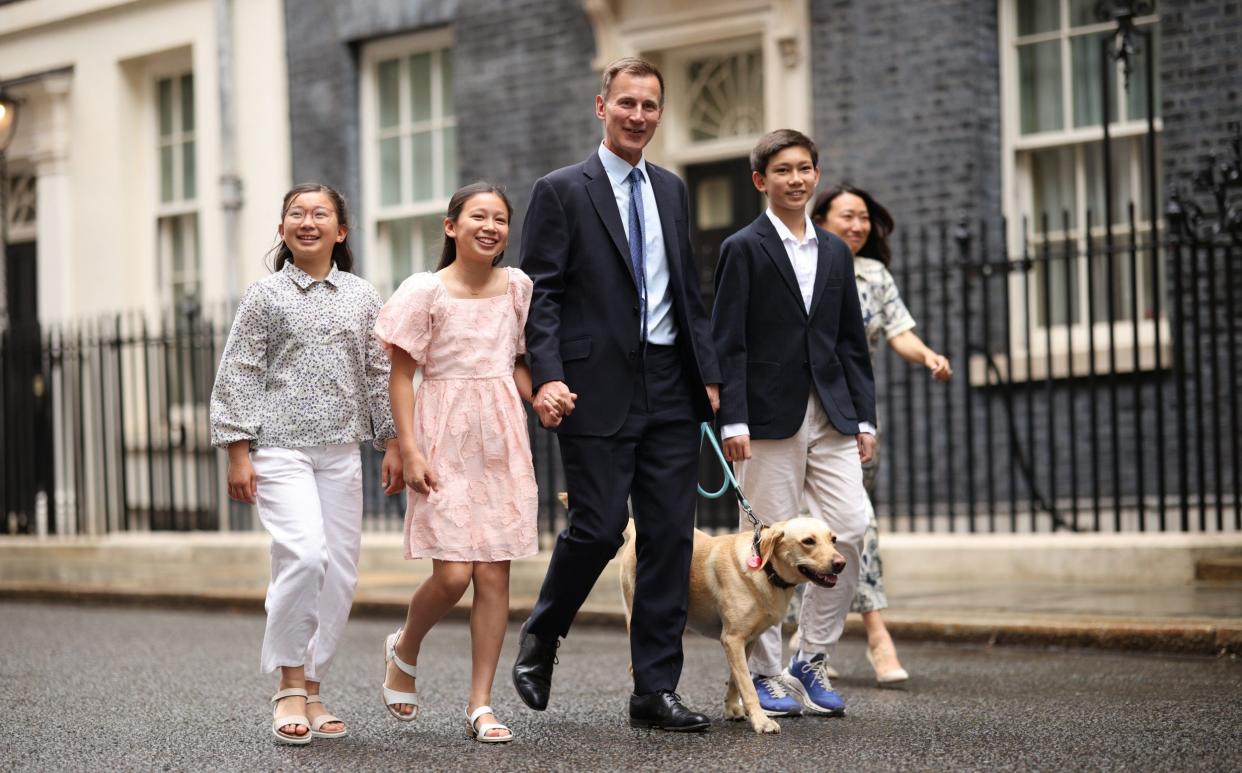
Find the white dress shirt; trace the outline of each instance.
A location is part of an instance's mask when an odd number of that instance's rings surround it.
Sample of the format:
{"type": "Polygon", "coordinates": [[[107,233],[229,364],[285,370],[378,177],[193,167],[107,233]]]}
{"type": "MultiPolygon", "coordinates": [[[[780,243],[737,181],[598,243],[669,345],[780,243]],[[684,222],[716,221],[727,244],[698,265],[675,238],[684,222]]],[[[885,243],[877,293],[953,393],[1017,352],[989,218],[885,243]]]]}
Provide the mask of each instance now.
{"type": "MultiPolygon", "coordinates": [[[[809,315],[818,263],[818,239],[810,217],[805,215],[804,236],[800,241],[785,224],[768,208],[765,213],[775,229],[783,245],[794,272],[806,310],[809,315]]],[[[750,434],[748,424],[740,422],[726,425],[721,428],[721,439],[750,434]]],[[[875,434],[875,427],[868,422],[859,422],[860,433],[875,434]]]]}
{"type": "MultiPolygon", "coordinates": [[[[674,344],[677,330],[669,288],[670,276],[659,213],[644,157],[636,165],[643,177],[642,194],[645,277],[648,309],[646,338],[649,343],[660,345],[674,344]]],[[[627,240],[629,236],[630,184],[628,177],[634,167],[601,144],[598,153],[612,187],[627,240]]]]}

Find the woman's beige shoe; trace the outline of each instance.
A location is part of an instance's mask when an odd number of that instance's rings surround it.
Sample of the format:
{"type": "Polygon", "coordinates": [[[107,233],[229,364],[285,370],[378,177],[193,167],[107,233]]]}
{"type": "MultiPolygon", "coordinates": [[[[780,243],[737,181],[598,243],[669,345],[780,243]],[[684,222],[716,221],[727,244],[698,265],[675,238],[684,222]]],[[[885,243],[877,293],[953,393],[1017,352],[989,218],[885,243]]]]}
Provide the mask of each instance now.
{"type": "Polygon", "coordinates": [[[289,715],[277,717],[275,712],[281,700],[291,697],[307,697],[307,691],[302,688],[286,688],[275,693],[270,700],[273,705],[273,719],[271,727],[271,731],[279,742],[292,745],[302,745],[309,744],[313,738],[310,723],[304,715],[289,715]],[[282,732],[281,728],[290,725],[302,725],[307,727],[309,731],[302,735],[282,732]]]}
{"type": "MultiPolygon", "coordinates": [[[[344,722],[330,713],[325,713],[315,718],[310,725],[312,736],[318,738],[340,738],[348,735],[348,728],[343,728],[337,731],[330,732],[321,730],[325,724],[336,723],[344,724],[344,722]]],[[[307,696],[307,703],[325,704],[322,697],[317,694],[307,696]]]]}
{"type": "Polygon", "coordinates": [[[895,650],[890,644],[891,658],[893,666],[882,672],[878,666],[869,646],[866,652],[866,658],[875,671],[877,681],[881,684],[891,684],[903,682],[909,679],[909,674],[900,664],[897,660],[895,650]]]}

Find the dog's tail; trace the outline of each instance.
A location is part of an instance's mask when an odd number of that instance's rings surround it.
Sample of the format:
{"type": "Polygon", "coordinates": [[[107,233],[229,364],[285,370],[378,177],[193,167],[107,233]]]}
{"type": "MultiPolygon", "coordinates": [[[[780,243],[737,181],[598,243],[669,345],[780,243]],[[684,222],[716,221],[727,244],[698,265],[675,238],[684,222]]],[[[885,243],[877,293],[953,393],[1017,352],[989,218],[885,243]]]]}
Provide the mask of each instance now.
{"type": "Polygon", "coordinates": [[[623,532],[623,545],[626,545],[632,542],[636,534],[634,521],[631,517],[627,522],[626,526],[623,532]]]}

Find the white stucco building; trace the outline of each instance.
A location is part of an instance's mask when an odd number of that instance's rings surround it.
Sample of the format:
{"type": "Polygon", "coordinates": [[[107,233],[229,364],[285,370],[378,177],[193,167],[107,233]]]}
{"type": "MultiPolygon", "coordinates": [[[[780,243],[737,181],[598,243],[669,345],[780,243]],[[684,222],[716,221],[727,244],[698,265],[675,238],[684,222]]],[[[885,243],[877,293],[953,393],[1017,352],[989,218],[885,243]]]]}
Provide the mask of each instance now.
{"type": "Polygon", "coordinates": [[[20,101],[16,136],[7,153],[6,215],[8,219],[7,271],[9,311],[15,323],[34,316],[46,323],[139,309],[152,313],[192,301],[209,308],[233,298],[263,273],[262,255],[273,243],[281,196],[290,184],[287,74],[283,0],[20,0],[0,3],[0,88],[20,101]]]}

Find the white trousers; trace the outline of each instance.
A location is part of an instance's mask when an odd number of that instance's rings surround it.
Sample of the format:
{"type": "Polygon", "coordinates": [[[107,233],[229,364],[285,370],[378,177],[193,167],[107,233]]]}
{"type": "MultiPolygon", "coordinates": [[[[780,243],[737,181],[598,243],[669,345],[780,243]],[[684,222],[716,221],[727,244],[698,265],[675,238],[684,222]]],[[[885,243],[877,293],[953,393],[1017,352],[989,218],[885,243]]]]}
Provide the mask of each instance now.
{"type": "Polygon", "coordinates": [[[271,537],[271,577],[266,599],[267,620],[261,655],[261,670],[267,674],[283,666],[304,666],[307,680],[320,681],[328,672],[350,610],[357,582],[363,504],[360,451],[356,443],[294,449],[260,448],[251,454],[257,477],[257,502],[259,517],[271,537]]]}
{"type": "MultiPolygon", "coordinates": [[[[842,632],[859,577],[860,556],[867,524],[867,501],[855,436],[841,435],[832,425],[814,393],[808,397],[805,419],[793,437],[776,440],[751,440],[752,459],[735,463],[735,474],[757,517],[768,524],[798,516],[804,500],[810,515],[825,522],[837,537],[836,549],[848,562],[835,587],[830,589],[808,584],[804,590],[799,623],[802,652],[831,656],[842,632]]],[[[747,663],[753,675],[774,676],[784,668],[781,631],[779,623],[762,633],[747,663]]],[[[742,531],[753,529],[748,518],[739,510],[742,531]]]]}

